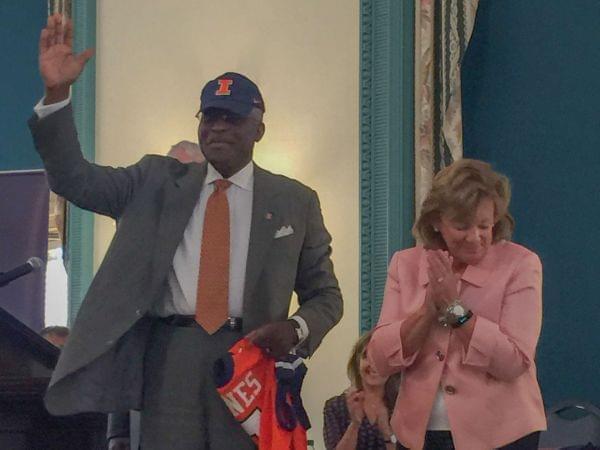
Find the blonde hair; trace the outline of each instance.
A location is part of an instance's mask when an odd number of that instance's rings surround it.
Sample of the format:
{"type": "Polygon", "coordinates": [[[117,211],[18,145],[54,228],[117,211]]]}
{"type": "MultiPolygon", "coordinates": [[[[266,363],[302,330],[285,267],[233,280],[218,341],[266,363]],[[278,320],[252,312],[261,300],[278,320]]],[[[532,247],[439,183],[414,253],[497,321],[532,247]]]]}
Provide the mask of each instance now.
{"type": "Polygon", "coordinates": [[[431,189],[423,202],[420,214],[413,227],[413,235],[427,248],[437,249],[447,247],[440,233],[434,229],[434,224],[440,220],[442,214],[448,214],[455,220],[470,222],[481,200],[488,197],[494,202],[495,210],[493,233],[493,243],[503,239],[510,240],[514,226],[514,220],[508,211],[511,195],[510,182],[506,176],[494,171],[489,163],[472,159],[462,159],[455,162],[438,172],[434,178],[431,189]]]}
{"type": "Polygon", "coordinates": [[[347,375],[352,385],[359,389],[363,389],[362,378],[360,374],[360,361],[363,355],[372,335],[372,330],[362,334],[354,345],[349,359],[347,365],[347,375]]]}
{"type": "MultiPolygon", "coordinates": [[[[364,354],[372,336],[374,330],[370,330],[362,335],[353,346],[351,354],[347,364],[347,374],[352,386],[353,386],[360,390],[364,389],[362,378],[360,374],[360,361],[364,354]]],[[[384,401],[389,411],[393,410],[397,395],[401,379],[401,373],[396,373],[389,376],[385,384],[384,393],[384,401]]]]}

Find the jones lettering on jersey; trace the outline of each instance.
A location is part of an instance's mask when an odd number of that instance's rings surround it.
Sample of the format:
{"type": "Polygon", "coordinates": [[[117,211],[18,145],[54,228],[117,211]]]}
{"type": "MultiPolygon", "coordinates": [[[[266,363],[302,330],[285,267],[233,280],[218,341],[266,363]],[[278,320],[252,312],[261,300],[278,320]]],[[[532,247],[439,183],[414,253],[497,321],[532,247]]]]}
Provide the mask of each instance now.
{"type": "Polygon", "coordinates": [[[262,388],[262,385],[261,385],[259,380],[255,377],[253,373],[251,371],[246,375],[245,379],[246,385],[247,383],[248,388],[252,389],[252,395],[255,397],[259,395],[262,388]]]}
{"type": "Polygon", "coordinates": [[[249,371],[246,375],[243,380],[233,387],[231,391],[222,396],[229,408],[237,414],[240,414],[253,403],[261,392],[262,386],[259,380],[253,375],[252,371],[249,371]]]}
{"type": "Polygon", "coordinates": [[[220,395],[225,402],[230,410],[236,415],[238,415],[244,412],[244,406],[234,397],[234,393],[233,392],[229,392],[224,395],[220,395]]]}

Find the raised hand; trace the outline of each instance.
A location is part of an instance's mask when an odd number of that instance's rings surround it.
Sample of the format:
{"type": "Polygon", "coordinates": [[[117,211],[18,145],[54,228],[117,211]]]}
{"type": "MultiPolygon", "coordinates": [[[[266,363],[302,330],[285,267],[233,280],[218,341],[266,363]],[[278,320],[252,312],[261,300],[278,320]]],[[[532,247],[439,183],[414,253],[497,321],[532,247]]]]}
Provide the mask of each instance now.
{"type": "Polygon", "coordinates": [[[88,49],[78,54],[73,54],[73,29],[72,22],[58,13],[48,17],[47,25],[41,32],[39,44],[39,68],[46,90],[46,103],[51,103],[67,98],[69,88],[81,74],[85,65],[93,54],[93,49],[88,49]]]}

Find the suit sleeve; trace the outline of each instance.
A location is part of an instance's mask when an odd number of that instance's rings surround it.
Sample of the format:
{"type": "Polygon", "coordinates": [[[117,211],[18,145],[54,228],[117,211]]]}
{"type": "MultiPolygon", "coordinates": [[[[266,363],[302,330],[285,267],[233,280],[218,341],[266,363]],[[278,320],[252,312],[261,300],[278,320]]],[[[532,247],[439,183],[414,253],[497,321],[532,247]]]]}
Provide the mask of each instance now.
{"type": "Polygon", "coordinates": [[[317,194],[312,190],[306,220],[306,232],[299,260],[295,288],[300,306],[295,315],[301,316],[307,323],[309,330],[309,337],[298,349],[298,353],[302,356],[308,356],[312,355],[326,334],[341,318],[343,311],[343,306],[341,294],[331,259],[331,237],[325,227],[317,194]]]}
{"type": "Polygon", "coordinates": [[[130,438],[130,415],[129,411],[126,412],[114,412],[108,414],[107,429],[107,439],[109,440],[115,438],[130,438]]]}
{"type": "Polygon", "coordinates": [[[72,106],[69,105],[39,120],[36,114],[28,122],[33,138],[35,147],[42,159],[46,170],[50,187],[55,192],[81,208],[116,218],[122,214],[125,206],[131,199],[137,186],[143,182],[145,170],[149,164],[150,158],[145,158],[137,164],[126,168],[115,168],[96,165],[85,160],[82,154],[73,118],[72,106]]]}
{"type": "Polygon", "coordinates": [[[463,364],[480,368],[499,380],[511,381],[526,371],[534,360],[536,347],[541,330],[542,312],[542,265],[536,254],[530,253],[522,259],[516,268],[505,290],[499,322],[496,323],[478,315],[473,333],[466,351],[463,356],[463,364]]]}

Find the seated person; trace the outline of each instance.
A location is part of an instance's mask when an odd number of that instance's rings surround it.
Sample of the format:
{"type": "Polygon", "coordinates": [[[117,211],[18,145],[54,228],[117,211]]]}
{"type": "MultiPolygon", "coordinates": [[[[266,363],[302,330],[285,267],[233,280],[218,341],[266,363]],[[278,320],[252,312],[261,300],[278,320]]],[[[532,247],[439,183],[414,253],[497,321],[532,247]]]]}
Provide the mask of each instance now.
{"type": "Polygon", "coordinates": [[[387,450],[396,449],[396,439],[392,432],[389,421],[390,414],[394,407],[399,383],[399,373],[389,378],[379,375],[367,359],[366,348],[372,333],[368,332],[359,338],[354,347],[348,363],[347,370],[348,376],[351,382],[351,387],[341,394],[326,401],[324,409],[324,439],[327,450],[348,450],[352,449],[371,450],[387,450]]]}

